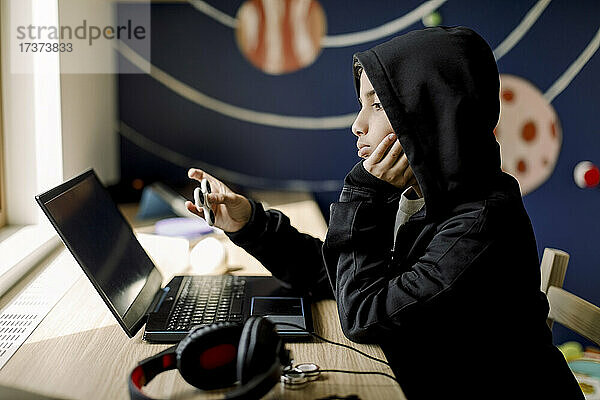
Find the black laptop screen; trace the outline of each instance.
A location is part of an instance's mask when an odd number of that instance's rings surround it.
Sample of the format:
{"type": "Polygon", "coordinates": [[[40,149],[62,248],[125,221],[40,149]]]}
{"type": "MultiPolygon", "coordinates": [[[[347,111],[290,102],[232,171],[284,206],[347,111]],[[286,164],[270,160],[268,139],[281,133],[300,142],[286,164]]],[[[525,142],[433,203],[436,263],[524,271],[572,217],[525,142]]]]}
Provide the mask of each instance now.
{"type": "Polygon", "coordinates": [[[63,240],[94,284],[101,290],[119,316],[123,317],[141,291],[154,267],[152,262],[135,237],[130,227],[120,213],[115,204],[93,172],[72,186],[68,186],[54,197],[43,201],[43,206],[63,240]]]}

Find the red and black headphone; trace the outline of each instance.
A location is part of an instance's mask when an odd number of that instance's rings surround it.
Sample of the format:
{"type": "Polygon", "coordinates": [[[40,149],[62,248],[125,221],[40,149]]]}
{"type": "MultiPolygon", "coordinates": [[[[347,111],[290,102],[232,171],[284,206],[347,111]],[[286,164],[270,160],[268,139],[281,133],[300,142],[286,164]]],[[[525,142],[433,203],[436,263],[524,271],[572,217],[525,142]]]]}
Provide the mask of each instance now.
{"type": "Polygon", "coordinates": [[[131,400],[147,400],[151,399],[142,392],[142,387],[163,371],[178,369],[185,380],[192,385],[202,390],[219,389],[236,386],[224,395],[226,399],[258,399],[267,393],[280,379],[283,368],[290,363],[290,354],[277,334],[274,325],[265,318],[253,316],[248,319],[244,325],[229,323],[221,323],[195,329],[177,345],[140,362],[132,372],[128,383],[131,400]]]}

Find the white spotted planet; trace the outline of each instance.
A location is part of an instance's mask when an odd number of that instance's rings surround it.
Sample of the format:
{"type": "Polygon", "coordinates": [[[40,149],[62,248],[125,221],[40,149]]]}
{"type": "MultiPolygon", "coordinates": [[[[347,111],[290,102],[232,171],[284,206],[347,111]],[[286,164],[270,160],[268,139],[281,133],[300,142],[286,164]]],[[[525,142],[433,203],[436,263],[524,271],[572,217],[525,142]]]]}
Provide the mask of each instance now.
{"type": "Polygon", "coordinates": [[[520,77],[501,73],[501,89],[500,93],[501,107],[501,115],[497,126],[494,132],[501,149],[502,169],[515,177],[518,181],[523,195],[532,192],[544,183],[552,175],[561,149],[562,139],[562,133],[557,114],[552,106],[544,97],[541,91],[528,81],[520,77]]]}

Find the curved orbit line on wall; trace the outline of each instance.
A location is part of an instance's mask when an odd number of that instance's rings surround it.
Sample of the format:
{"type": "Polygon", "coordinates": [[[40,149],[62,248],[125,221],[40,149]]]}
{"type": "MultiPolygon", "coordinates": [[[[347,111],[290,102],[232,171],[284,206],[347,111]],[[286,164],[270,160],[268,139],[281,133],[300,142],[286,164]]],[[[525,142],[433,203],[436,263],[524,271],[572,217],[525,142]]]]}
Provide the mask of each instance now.
{"type": "MultiPolygon", "coordinates": [[[[119,42],[118,51],[129,61],[143,71],[150,71],[151,76],[170,90],[191,101],[201,106],[230,117],[252,123],[291,129],[315,130],[342,129],[350,127],[356,117],[356,113],[347,114],[338,116],[314,117],[289,116],[271,113],[260,112],[228,104],[202,93],[190,86],[178,80],[164,71],[150,63],[123,42],[119,42]]],[[[494,51],[497,61],[516,45],[539,17],[551,0],[539,0],[526,15],[521,22],[494,51]]],[[[219,20],[224,20],[225,17],[232,18],[204,2],[200,0],[189,0],[193,3],[204,4],[202,11],[212,10],[206,14],[212,16],[219,14],[219,20]]],[[[558,95],[565,88],[555,87],[556,83],[551,88],[555,88],[552,93],[552,99],[558,95]],[[561,90],[555,94],[556,89],[561,90]]],[[[226,23],[230,26],[237,20],[233,19],[226,23]]],[[[574,79],[572,75],[567,83],[574,79]]]]}
{"type": "Polygon", "coordinates": [[[131,63],[143,71],[150,71],[150,76],[172,91],[186,99],[203,107],[232,118],[252,123],[283,128],[307,130],[326,130],[343,129],[351,126],[357,114],[354,113],[336,116],[316,117],[292,116],[257,111],[232,105],[219,100],[200,92],[186,83],[182,82],[161,69],[151,64],[144,58],[124,43],[119,41],[118,51],[131,63]]]}
{"type": "Polygon", "coordinates": [[[517,26],[494,50],[494,55],[497,61],[511,50],[522,38],[530,29],[540,16],[552,0],[539,0],[527,13],[520,23],[517,26]]]}
{"type": "Polygon", "coordinates": [[[405,15],[375,28],[359,32],[349,33],[323,37],[321,43],[322,47],[345,47],[374,41],[394,34],[410,26],[433,12],[448,0],[431,0],[422,4],[418,7],[405,15]]]}
{"type": "MultiPolygon", "coordinates": [[[[323,37],[321,43],[322,47],[345,47],[374,41],[389,36],[402,30],[418,21],[425,16],[430,14],[448,0],[430,0],[425,2],[410,12],[400,17],[375,28],[369,29],[364,31],[328,36],[323,37]]],[[[238,23],[237,19],[224,13],[202,0],[188,0],[191,5],[199,11],[223,24],[232,28],[236,28],[238,23]]]]}
{"type": "Polygon", "coordinates": [[[600,47],[600,26],[596,33],[586,47],[575,60],[544,94],[545,99],[550,103],[567,87],[584,66],[587,63],[600,47]]]}
{"type": "Polygon", "coordinates": [[[281,180],[264,178],[243,174],[187,157],[146,137],[121,120],[118,131],[120,135],[128,140],[140,148],[152,154],[157,157],[176,165],[187,169],[193,166],[207,171],[223,180],[240,186],[269,189],[278,188],[293,191],[328,192],[336,192],[340,190],[343,184],[342,180],[325,180],[321,181],[299,180],[281,180]]]}
{"type": "MultiPolygon", "coordinates": [[[[291,180],[287,181],[261,178],[238,173],[189,158],[152,141],[133,129],[121,121],[119,132],[123,136],[139,147],[151,153],[176,165],[187,168],[191,165],[195,165],[201,168],[209,170],[223,179],[238,185],[248,185],[256,187],[278,187],[293,190],[309,190],[315,192],[337,191],[342,186],[342,182],[334,180],[318,181],[291,180]]],[[[577,58],[546,92],[544,96],[550,103],[563,91],[597,51],[600,47],[600,27],[594,36],[577,58]]],[[[138,58],[143,58],[136,54],[138,58]]]]}
{"type": "MultiPolygon", "coordinates": [[[[171,90],[201,106],[231,117],[254,123],[294,129],[333,129],[350,127],[356,114],[328,117],[304,117],[286,116],[249,110],[227,104],[203,94],[151,64],[122,42],[117,50],[127,59],[142,70],[149,70],[152,77],[171,90]],[[225,109],[215,109],[222,106],[225,109]]],[[[120,134],[141,148],[176,165],[186,168],[193,165],[209,170],[226,180],[235,184],[259,187],[278,187],[292,190],[333,191],[339,190],[343,182],[335,180],[317,181],[293,180],[277,180],[261,178],[238,173],[189,158],[150,140],[121,121],[120,134]]],[[[570,83],[600,47],[600,27],[594,36],[577,58],[543,95],[551,103],[570,83]]],[[[497,61],[510,51],[522,38],[545,10],[551,0],[539,0],[528,12],[519,24],[493,51],[497,61]]],[[[205,7],[202,11],[228,26],[235,27],[238,21],[200,0],[190,0],[190,2],[203,3],[205,7]]],[[[433,3],[431,1],[422,5],[433,3]]],[[[373,28],[370,32],[379,28],[373,28]]]]}
{"type": "Polygon", "coordinates": [[[222,24],[232,28],[237,28],[238,22],[237,18],[231,16],[225,13],[202,0],[188,0],[191,5],[199,11],[211,17],[222,24]]]}
{"type": "MultiPolygon", "coordinates": [[[[244,121],[252,123],[291,129],[316,130],[344,129],[351,126],[355,118],[355,113],[336,116],[315,117],[290,116],[256,111],[228,104],[204,94],[175,78],[159,68],[151,64],[123,42],[119,42],[118,51],[128,60],[142,71],[150,71],[150,76],[172,91],[189,100],[201,106],[221,114],[244,121]]],[[[568,68],[553,84],[545,93],[544,96],[550,103],[565,89],[596,52],[600,46],[600,28],[583,51],[568,68]]]]}

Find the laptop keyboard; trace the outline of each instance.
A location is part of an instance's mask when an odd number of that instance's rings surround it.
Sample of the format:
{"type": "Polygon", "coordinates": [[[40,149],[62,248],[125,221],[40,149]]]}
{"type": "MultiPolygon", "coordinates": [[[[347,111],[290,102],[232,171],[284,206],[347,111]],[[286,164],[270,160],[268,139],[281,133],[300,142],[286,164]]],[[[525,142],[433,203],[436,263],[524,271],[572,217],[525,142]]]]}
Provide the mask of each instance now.
{"type": "Polygon", "coordinates": [[[182,290],[168,320],[167,331],[187,331],[194,327],[209,325],[216,322],[242,322],[242,308],[246,283],[243,277],[225,275],[221,276],[191,276],[184,280],[182,290]]]}

